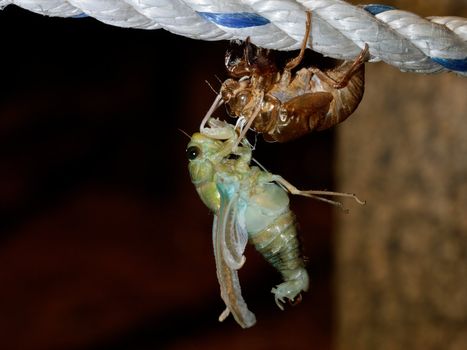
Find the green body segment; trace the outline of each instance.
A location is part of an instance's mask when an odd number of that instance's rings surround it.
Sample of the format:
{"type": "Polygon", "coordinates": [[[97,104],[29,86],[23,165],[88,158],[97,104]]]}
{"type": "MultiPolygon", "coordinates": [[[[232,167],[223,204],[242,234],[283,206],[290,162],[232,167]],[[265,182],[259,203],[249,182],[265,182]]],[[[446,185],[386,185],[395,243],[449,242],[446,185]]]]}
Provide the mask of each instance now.
{"type": "Polygon", "coordinates": [[[287,272],[303,267],[304,265],[300,255],[300,247],[295,227],[295,218],[292,212],[289,211],[283,214],[265,229],[253,235],[250,235],[250,243],[254,245],[257,250],[263,255],[265,259],[287,278],[289,274],[287,272]]]}
{"type": "Polygon", "coordinates": [[[280,217],[272,224],[264,230],[250,237],[250,241],[269,263],[275,267],[281,274],[284,282],[272,289],[277,304],[282,310],[282,303],[286,297],[289,301],[294,301],[296,297],[300,295],[301,291],[308,291],[309,279],[301,253],[295,225],[295,218],[292,212],[289,211],[280,217]]]}
{"type": "Polygon", "coordinates": [[[250,203],[246,211],[246,218],[249,240],[268,262],[278,270],[281,274],[284,282],[271,290],[275,295],[276,302],[281,309],[282,307],[280,303],[286,298],[292,301],[303,291],[308,290],[309,280],[300,249],[300,244],[297,236],[295,216],[289,208],[289,199],[285,191],[277,185],[273,183],[257,184],[261,190],[256,192],[250,199],[250,203]]]}

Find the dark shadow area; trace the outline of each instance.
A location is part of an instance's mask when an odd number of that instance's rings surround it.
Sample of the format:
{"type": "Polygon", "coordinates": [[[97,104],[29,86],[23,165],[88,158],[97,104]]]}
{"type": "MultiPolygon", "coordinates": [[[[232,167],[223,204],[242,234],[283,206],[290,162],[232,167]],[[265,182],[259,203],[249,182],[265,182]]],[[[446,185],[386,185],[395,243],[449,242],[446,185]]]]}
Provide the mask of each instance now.
{"type": "MultiPolygon", "coordinates": [[[[242,330],[231,318],[219,324],[217,318],[223,308],[218,290],[211,244],[211,215],[197,196],[186,169],[185,148],[188,140],[177,128],[193,134],[215,96],[204,80],[219,88],[215,75],[225,80],[224,53],[229,43],[195,41],[160,30],[148,31],[112,27],[89,18],[79,19],[47,18],[10,6],[0,12],[0,27],[3,37],[0,118],[0,324],[3,350],[71,350],[219,349],[333,349],[333,208],[305,198],[292,198],[292,208],[297,215],[311,279],[311,289],[304,297],[301,305],[280,312],[269,290],[279,282],[279,275],[250,247],[247,252],[247,263],[240,273],[245,299],[257,316],[258,324],[250,330],[242,330]]],[[[323,132],[283,145],[258,142],[254,156],[270,171],[279,174],[301,189],[333,189],[334,132],[323,132]]]]}

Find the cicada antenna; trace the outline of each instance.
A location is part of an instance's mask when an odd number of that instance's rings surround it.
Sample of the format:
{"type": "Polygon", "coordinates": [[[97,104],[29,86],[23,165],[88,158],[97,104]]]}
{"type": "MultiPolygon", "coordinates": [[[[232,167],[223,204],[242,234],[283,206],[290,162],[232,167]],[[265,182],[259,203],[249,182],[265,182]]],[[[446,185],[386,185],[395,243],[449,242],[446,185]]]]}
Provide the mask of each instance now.
{"type": "Polygon", "coordinates": [[[186,136],[190,139],[191,139],[191,137],[188,133],[183,130],[179,128],[176,129],[182,133],[182,134],[186,136]]]}
{"type": "MultiPolygon", "coordinates": [[[[215,90],[209,82],[208,80],[205,80],[205,82],[209,87],[215,94],[215,95],[219,95],[219,92],[215,90]]],[[[215,77],[218,79],[220,78],[215,77]]]]}
{"type": "Polygon", "coordinates": [[[222,85],[223,81],[216,75],[214,75],[214,76],[218,82],[222,85]]]}

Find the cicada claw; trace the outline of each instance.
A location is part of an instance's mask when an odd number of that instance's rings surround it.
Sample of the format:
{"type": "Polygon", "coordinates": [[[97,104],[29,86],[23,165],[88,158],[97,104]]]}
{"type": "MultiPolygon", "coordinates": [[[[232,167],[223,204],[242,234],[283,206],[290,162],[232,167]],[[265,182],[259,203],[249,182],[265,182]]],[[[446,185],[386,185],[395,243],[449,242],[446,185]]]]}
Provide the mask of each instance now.
{"type": "Polygon", "coordinates": [[[294,300],[288,300],[289,304],[292,306],[296,306],[300,304],[302,300],[302,294],[300,294],[302,293],[298,294],[294,300]]]}

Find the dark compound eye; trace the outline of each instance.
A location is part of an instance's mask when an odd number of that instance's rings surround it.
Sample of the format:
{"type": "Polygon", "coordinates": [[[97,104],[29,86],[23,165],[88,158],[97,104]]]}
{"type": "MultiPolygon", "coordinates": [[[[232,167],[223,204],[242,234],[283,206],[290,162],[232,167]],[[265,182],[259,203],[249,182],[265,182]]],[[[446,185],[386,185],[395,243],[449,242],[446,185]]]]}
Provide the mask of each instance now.
{"type": "Polygon", "coordinates": [[[190,146],[186,151],[187,158],[190,160],[194,160],[195,159],[199,156],[200,152],[200,151],[199,147],[195,146],[190,146]]]}

